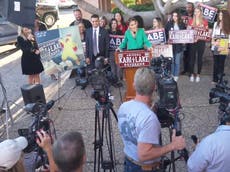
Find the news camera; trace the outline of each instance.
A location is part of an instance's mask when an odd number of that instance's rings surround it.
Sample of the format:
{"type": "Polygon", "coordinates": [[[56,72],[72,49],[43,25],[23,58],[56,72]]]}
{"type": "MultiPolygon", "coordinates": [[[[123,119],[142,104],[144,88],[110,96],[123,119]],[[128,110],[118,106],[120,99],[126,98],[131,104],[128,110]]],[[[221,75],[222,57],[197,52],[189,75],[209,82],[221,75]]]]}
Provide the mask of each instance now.
{"type": "Polygon", "coordinates": [[[118,78],[112,73],[110,65],[104,63],[104,57],[100,56],[95,60],[95,69],[89,71],[89,76],[88,80],[91,85],[92,85],[93,89],[91,96],[93,98],[100,103],[107,103],[110,97],[110,87],[111,85],[115,87],[119,86],[118,78]]]}
{"type": "MultiPolygon", "coordinates": [[[[179,101],[179,93],[177,83],[171,74],[171,68],[172,60],[171,58],[167,58],[161,55],[160,57],[154,58],[152,59],[150,64],[151,64],[150,68],[155,72],[157,91],[159,98],[159,100],[155,103],[154,108],[159,121],[160,121],[162,129],[163,128],[168,127],[171,131],[171,129],[175,129],[176,131],[176,136],[180,136],[182,134],[181,129],[181,120],[179,116],[181,107],[179,101]]],[[[187,162],[188,158],[188,151],[184,148],[183,150],[179,151],[178,150],[179,157],[175,158],[174,157],[174,153],[173,151],[171,155],[171,159],[166,161],[162,158],[161,166],[160,168],[165,170],[169,164],[173,164],[173,171],[175,171],[175,161],[182,158],[187,162]]]]}
{"type": "Polygon", "coordinates": [[[35,103],[30,103],[25,106],[24,110],[30,113],[32,113],[33,120],[31,125],[28,128],[18,129],[18,134],[21,136],[25,136],[28,141],[28,145],[25,149],[24,151],[25,153],[29,153],[33,151],[37,151],[38,147],[37,143],[36,142],[37,136],[36,132],[42,129],[48,133],[50,133],[50,125],[51,121],[48,116],[48,110],[50,110],[53,106],[55,102],[55,101],[52,100],[45,104],[39,102],[35,103]]]}
{"type": "Polygon", "coordinates": [[[159,96],[159,100],[156,102],[155,107],[158,118],[162,125],[162,127],[167,127],[173,124],[174,122],[174,118],[171,114],[170,112],[179,107],[179,94],[177,84],[172,75],[171,74],[171,66],[172,60],[171,58],[167,58],[161,55],[160,57],[154,58],[152,59],[150,64],[151,64],[150,68],[155,72],[156,79],[157,91],[159,96]]]}
{"type": "Polygon", "coordinates": [[[218,109],[220,110],[218,111],[220,124],[225,124],[228,120],[230,123],[230,109],[229,105],[230,101],[230,92],[229,94],[230,89],[228,86],[228,81],[226,80],[224,80],[224,74],[222,74],[219,78],[218,82],[215,87],[216,88],[212,88],[209,93],[209,104],[211,104],[220,103],[218,109]]]}
{"type": "Polygon", "coordinates": [[[118,80],[117,76],[112,73],[110,65],[104,63],[104,57],[100,56],[96,58],[95,63],[95,68],[91,70],[88,70],[87,66],[84,66],[80,68],[76,69],[77,74],[78,76],[75,81],[76,82],[76,86],[80,86],[81,89],[85,89],[89,83],[91,86],[92,84],[93,90],[91,94],[91,97],[100,102],[100,103],[107,102],[109,97],[109,90],[110,86],[119,87],[123,86],[122,85],[122,84],[118,82],[118,80]]]}

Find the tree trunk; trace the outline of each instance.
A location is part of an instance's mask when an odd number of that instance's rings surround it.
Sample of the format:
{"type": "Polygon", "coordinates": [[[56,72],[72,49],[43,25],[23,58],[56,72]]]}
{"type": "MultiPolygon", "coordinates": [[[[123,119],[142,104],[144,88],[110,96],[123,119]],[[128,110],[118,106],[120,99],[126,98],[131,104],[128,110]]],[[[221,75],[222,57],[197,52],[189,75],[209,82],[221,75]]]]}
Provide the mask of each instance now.
{"type": "MultiPolygon", "coordinates": [[[[125,13],[124,17],[125,17],[126,21],[129,17],[136,15],[138,15],[142,16],[143,19],[146,27],[151,26],[152,24],[152,19],[155,17],[160,17],[164,19],[165,15],[170,13],[176,9],[181,8],[186,6],[187,1],[185,0],[179,0],[175,3],[172,3],[172,0],[169,0],[165,3],[162,2],[162,0],[152,0],[153,3],[155,8],[155,11],[137,12],[130,9],[125,6],[121,1],[122,0],[113,0],[113,1],[119,9],[125,13]]],[[[110,19],[113,17],[113,14],[112,14],[108,12],[102,11],[99,9],[93,6],[87,2],[83,0],[74,0],[78,5],[80,7],[86,11],[92,14],[97,14],[101,16],[103,15],[110,19]]],[[[205,4],[213,6],[218,4],[222,1],[220,0],[211,0],[206,3],[205,4]]],[[[230,13],[230,0],[228,0],[228,9],[230,13]]]]}
{"type": "Polygon", "coordinates": [[[230,0],[228,0],[227,8],[230,15],[230,0]]]}

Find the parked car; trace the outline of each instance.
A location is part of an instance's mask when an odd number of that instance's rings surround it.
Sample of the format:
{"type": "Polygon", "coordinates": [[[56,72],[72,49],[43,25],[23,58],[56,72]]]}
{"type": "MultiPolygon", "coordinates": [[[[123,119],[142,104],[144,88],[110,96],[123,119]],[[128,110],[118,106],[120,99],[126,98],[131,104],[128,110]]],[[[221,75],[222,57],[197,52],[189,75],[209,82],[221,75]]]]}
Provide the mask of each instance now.
{"type": "Polygon", "coordinates": [[[12,23],[11,23],[4,18],[0,15],[0,46],[3,45],[8,44],[12,44],[16,43],[17,38],[18,34],[18,26],[12,23]]]}
{"type": "Polygon", "coordinates": [[[52,27],[59,18],[59,15],[58,6],[54,4],[44,3],[36,3],[36,13],[47,26],[48,28],[52,27]]]}
{"type": "Polygon", "coordinates": [[[76,3],[72,0],[58,0],[58,7],[61,8],[73,8],[71,9],[76,8],[78,7],[76,3]]]}

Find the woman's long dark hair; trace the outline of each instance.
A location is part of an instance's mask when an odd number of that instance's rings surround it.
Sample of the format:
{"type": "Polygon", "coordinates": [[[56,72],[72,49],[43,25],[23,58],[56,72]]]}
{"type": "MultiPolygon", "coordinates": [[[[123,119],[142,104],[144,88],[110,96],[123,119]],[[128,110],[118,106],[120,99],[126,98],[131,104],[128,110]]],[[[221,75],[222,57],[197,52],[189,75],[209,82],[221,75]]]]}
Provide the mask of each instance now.
{"type": "Polygon", "coordinates": [[[114,13],[114,19],[116,14],[120,14],[121,18],[121,23],[122,25],[126,25],[124,19],[124,18],[121,12],[118,12],[114,13]]]}
{"type": "Polygon", "coordinates": [[[182,23],[183,23],[183,21],[181,17],[181,14],[177,11],[173,11],[172,14],[172,18],[171,19],[174,24],[173,17],[173,13],[176,13],[177,15],[178,21],[178,25],[182,23]]]}
{"type": "Polygon", "coordinates": [[[221,11],[223,15],[222,19],[223,17],[222,21],[223,19],[223,32],[226,34],[230,34],[230,15],[228,11],[227,10],[223,10],[221,11]]]}

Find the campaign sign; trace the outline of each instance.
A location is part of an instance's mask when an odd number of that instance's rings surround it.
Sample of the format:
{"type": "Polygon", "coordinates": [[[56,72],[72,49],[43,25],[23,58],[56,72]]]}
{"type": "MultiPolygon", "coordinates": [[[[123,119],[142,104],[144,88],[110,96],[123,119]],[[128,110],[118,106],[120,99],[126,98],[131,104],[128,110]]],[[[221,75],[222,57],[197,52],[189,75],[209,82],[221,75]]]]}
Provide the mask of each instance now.
{"type": "Polygon", "coordinates": [[[193,27],[194,31],[195,38],[195,42],[199,40],[210,41],[211,39],[211,32],[209,30],[202,27],[193,27]]]}
{"type": "Polygon", "coordinates": [[[172,45],[170,44],[166,44],[162,45],[157,45],[153,46],[153,57],[160,57],[158,56],[163,55],[165,57],[173,57],[173,52],[172,45]]]}
{"type": "Polygon", "coordinates": [[[217,43],[217,44],[214,49],[214,55],[228,55],[229,53],[229,41],[228,36],[224,35],[215,35],[214,38],[217,43]]]}
{"type": "Polygon", "coordinates": [[[203,3],[199,3],[200,8],[201,7],[204,18],[206,19],[211,23],[213,23],[215,19],[218,9],[204,4],[203,3]]]}
{"type": "Polygon", "coordinates": [[[119,47],[121,43],[124,38],[124,36],[122,35],[114,35],[110,34],[109,37],[110,37],[109,46],[109,50],[115,50],[119,47]]]}
{"type": "Polygon", "coordinates": [[[166,41],[166,37],[164,28],[160,29],[152,30],[145,31],[146,35],[147,35],[147,39],[153,44],[158,44],[165,43],[166,41]]]}
{"type": "Polygon", "coordinates": [[[45,71],[45,73],[49,75],[57,72],[61,72],[67,70],[80,67],[83,65],[85,60],[84,53],[78,27],[77,26],[73,26],[71,27],[70,27],[58,29],[46,31],[36,32],[35,34],[37,43],[39,48],[40,54],[45,71]]]}
{"type": "Polygon", "coordinates": [[[171,31],[170,29],[169,34],[169,38],[168,42],[173,44],[184,43],[182,44],[189,43],[194,43],[194,31],[192,30],[173,30],[171,31]]]}
{"type": "Polygon", "coordinates": [[[151,52],[142,50],[140,51],[128,51],[118,52],[117,55],[117,64],[118,64],[120,68],[124,68],[137,67],[143,67],[150,66],[150,53],[151,52]]]}

